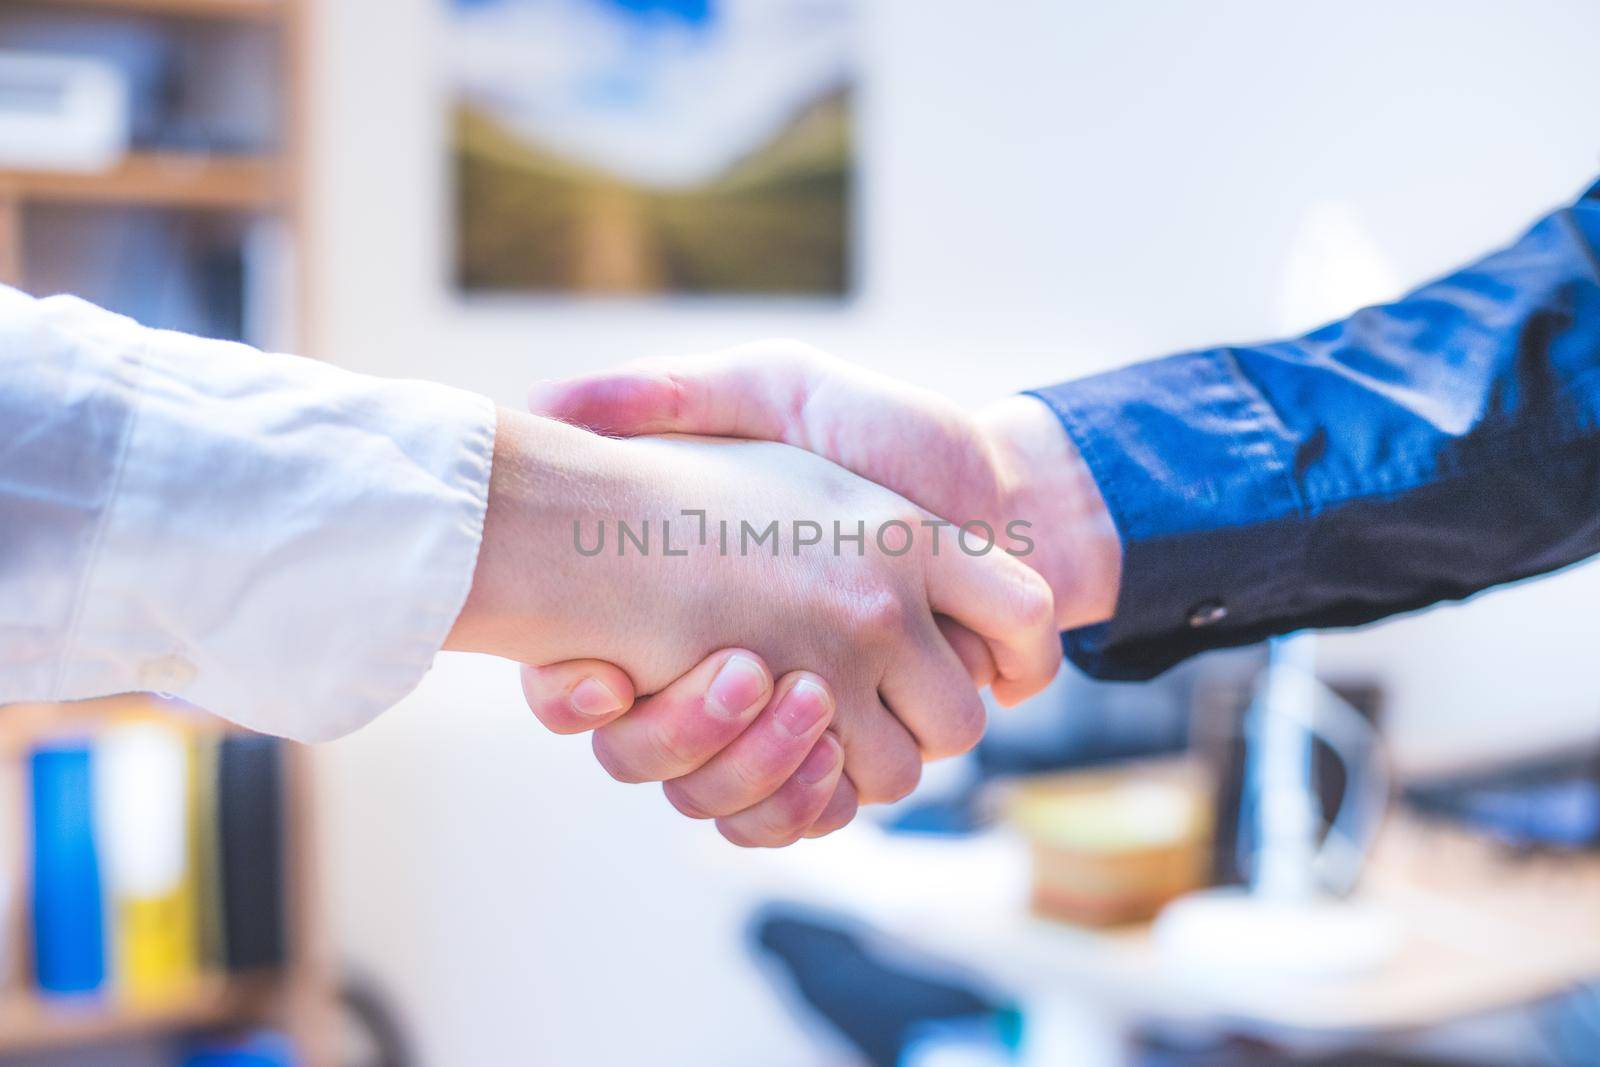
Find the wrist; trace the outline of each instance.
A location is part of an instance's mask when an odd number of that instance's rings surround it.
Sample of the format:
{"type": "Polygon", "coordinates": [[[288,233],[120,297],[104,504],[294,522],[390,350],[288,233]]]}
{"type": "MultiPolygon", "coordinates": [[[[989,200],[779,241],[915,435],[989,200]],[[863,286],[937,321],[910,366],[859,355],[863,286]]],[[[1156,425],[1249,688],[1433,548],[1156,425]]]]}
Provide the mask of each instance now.
{"type": "Polygon", "coordinates": [[[993,404],[977,413],[977,424],[991,455],[1000,492],[1001,521],[1020,519],[1029,522],[1034,550],[1022,558],[1045,578],[1054,594],[1058,628],[1069,629],[1105,621],[1114,613],[1121,581],[1122,545],[1105,500],[1086,462],[1053,413],[1044,404],[1029,396],[1013,396],[993,404]]]}
{"type": "MultiPolygon", "coordinates": [[[[498,413],[487,509],[470,591],[443,647],[450,650],[481,652],[532,663],[570,658],[566,640],[584,628],[568,615],[582,599],[570,553],[573,522],[589,507],[603,505],[616,487],[605,451],[606,439],[556,421],[502,409],[498,413]]],[[[592,580],[594,567],[581,576],[592,580]]]]}

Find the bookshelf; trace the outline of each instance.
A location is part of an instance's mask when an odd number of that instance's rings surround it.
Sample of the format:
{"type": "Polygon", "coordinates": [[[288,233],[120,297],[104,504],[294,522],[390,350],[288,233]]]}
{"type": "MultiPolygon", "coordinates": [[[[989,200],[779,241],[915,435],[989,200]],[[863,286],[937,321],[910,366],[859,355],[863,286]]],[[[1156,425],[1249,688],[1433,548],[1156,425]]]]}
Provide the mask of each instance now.
{"type": "MultiPolygon", "coordinates": [[[[276,38],[278,143],[268,150],[223,152],[198,149],[133,150],[108,170],[89,172],[0,168],[0,283],[28,289],[30,277],[26,236],[30,209],[37,206],[150,207],[188,213],[272,217],[285,223],[297,250],[303,250],[302,149],[304,138],[306,0],[0,0],[0,16],[8,12],[68,19],[103,16],[152,24],[244,25],[264,29],[276,38]]],[[[308,351],[307,263],[303,251],[297,251],[293,266],[295,325],[288,333],[299,342],[297,351],[308,351]]]]}
{"type": "Polygon", "coordinates": [[[0,710],[0,782],[5,783],[0,813],[12,822],[3,833],[10,846],[2,870],[13,887],[5,920],[9,983],[0,992],[0,1065],[11,1056],[265,1026],[290,1034],[306,1067],[329,1067],[337,980],[324,941],[315,905],[309,752],[286,742],[283,754],[284,962],[281,967],[226,973],[204,965],[195,979],[171,995],[152,1000],[130,1000],[113,987],[89,996],[56,997],[41,995],[28,987],[30,947],[27,885],[29,877],[28,784],[24,770],[29,750],[40,743],[95,737],[112,724],[156,718],[169,719],[196,737],[249,736],[246,731],[192,709],[170,710],[153,696],[129,695],[68,704],[13,705],[0,710]]]}
{"type": "MultiPolygon", "coordinates": [[[[43,219],[95,219],[108,210],[153,211],[205,227],[223,220],[270,221],[288,237],[288,297],[279,335],[292,339],[297,351],[309,351],[307,242],[302,228],[306,0],[0,0],[0,16],[22,14],[31,19],[104,19],[153,31],[187,34],[186,48],[229,32],[258,33],[270,43],[276,134],[271,144],[224,150],[184,147],[137,148],[103,172],[0,169],[0,281],[27,289],[39,266],[30,259],[30,228],[43,219]]],[[[334,1056],[337,978],[316,905],[312,764],[309,751],[291,744],[284,747],[282,769],[284,964],[266,972],[204,973],[178,996],[155,1003],[130,1003],[110,993],[89,1000],[55,1001],[36,994],[28,981],[27,896],[29,799],[23,773],[0,777],[0,816],[23,823],[7,834],[5,877],[14,883],[4,920],[15,955],[0,994],[0,1067],[12,1056],[39,1053],[69,1054],[77,1049],[257,1026],[272,1026],[290,1036],[303,1067],[331,1067],[334,1056]]],[[[109,723],[132,712],[152,714],[153,699],[130,695],[70,705],[28,705],[0,709],[0,756],[11,769],[24,769],[29,747],[55,736],[92,736],[109,723]]],[[[206,716],[194,729],[233,733],[236,729],[206,716]]]]}

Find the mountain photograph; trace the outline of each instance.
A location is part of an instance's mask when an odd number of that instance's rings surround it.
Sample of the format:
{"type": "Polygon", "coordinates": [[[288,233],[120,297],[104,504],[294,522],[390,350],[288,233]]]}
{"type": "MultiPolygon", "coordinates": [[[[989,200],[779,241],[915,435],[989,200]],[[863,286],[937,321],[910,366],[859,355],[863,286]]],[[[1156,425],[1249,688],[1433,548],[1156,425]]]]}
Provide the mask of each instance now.
{"type": "Polygon", "coordinates": [[[853,5],[849,0],[455,0],[452,22],[452,159],[458,284],[466,291],[683,294],[845,295],[851,288],[853,5]]]}

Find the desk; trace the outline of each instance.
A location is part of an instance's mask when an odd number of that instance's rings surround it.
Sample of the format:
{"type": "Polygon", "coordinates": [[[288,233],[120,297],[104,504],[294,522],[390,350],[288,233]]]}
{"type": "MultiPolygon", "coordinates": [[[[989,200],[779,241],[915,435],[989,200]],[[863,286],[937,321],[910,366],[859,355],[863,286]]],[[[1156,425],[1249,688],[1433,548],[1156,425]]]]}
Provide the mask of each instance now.
{"type": "Polygon", "coordinates": [[[1189,1021],[1303,1048],[1338,1045],[1521,1005],[1600,974],[1600,857],[1506,859],[1491,846],[1459,833],[1392,817],[1381,834],[1359,894],[1393,912],[1404,932],[1402,948],[1385,968],[1359,979],[1223,984],[1170,969],[1156,951],[1147,925],[1092,931],[1033,917],[1026,909],[1029,873],[1025,843],[1001,830],[958,841],[894,836],[862,824],[823,840],[762,857],[774,895],[841,911],[929,953],[959,964],[1017,998],[1044,1029],[1028,1060],[1053,1064],[1115,1063],[1123,1022],[1133,1020],[1189,1021]]]}

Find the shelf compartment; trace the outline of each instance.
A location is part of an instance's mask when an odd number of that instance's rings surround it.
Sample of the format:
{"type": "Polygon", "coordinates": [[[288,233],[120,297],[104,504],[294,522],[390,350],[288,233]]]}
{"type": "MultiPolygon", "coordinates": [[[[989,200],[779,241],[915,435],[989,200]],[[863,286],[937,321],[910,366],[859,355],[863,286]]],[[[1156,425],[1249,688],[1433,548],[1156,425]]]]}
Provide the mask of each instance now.
{"type": "Polygon", "coordinates": [[[72,10],[100,10],[149,15],[195,18],[261,21],[282,18],[288,7],[282,0],[26,0],[30,5],[37,8],[72,10]]]}
{"type": "Polygon", "coordinates": [[[141,1006],[98,1001],[52,1002],[28,992],[12,992],[0,997],[0,1056],[138,1040],[183,1032],[236,1027],[269,1020],[281,1007],[282,984],[269,975],[240,978],[204,978],[191,993],[170,1003],[141,1006]]]}
{"type": "Polygon", "coordinates": [[[106,171],[87,172],[0,170],[0,199],[62,203],[100,203],[242,210],[265,209],[284,205],[285,187],[279,163],[272,157],[230,156],[177,153],[137,152],[106,171]]]}

